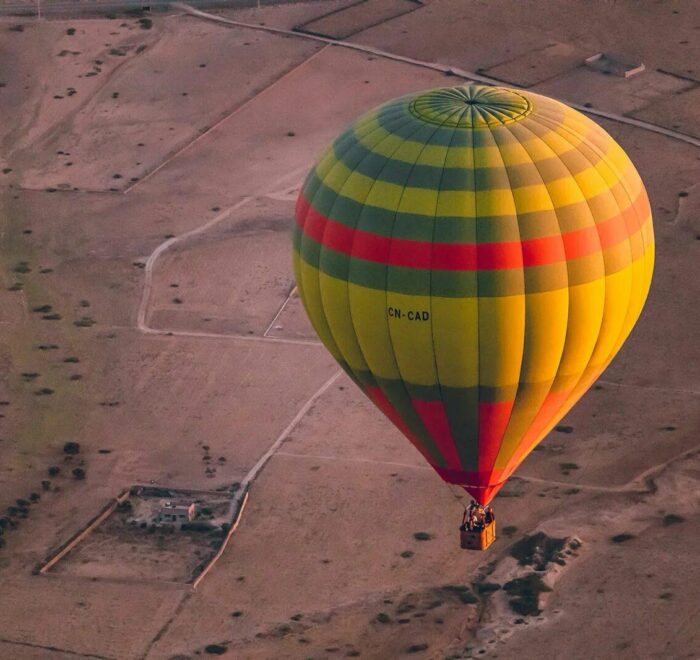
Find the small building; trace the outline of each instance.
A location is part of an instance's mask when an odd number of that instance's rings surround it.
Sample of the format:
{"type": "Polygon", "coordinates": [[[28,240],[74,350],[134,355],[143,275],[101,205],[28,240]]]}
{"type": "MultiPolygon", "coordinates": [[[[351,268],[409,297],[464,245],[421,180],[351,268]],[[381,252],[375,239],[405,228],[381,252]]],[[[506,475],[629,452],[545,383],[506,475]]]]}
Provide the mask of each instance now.
{"type": "Polygon", "coordinates": [[[188,503],[176,503],[167,501],[160,509],[154,521],[157,524],[181,524],[191,522],[196,518],[197,512],[197,506],[194,502],[188,503]]]}

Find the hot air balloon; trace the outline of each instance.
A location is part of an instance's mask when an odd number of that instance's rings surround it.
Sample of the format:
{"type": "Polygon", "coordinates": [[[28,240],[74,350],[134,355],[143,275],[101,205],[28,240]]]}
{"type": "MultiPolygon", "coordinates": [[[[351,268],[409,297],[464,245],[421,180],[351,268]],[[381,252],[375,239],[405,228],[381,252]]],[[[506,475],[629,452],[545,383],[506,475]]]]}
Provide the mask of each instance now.
{"type": "Polygon", "coordinates": [[[565,104],[528,91],[474,84],[426,91],[394,99],[365,114],[336,139],[308,175],[297,201],[294,234],[294,269],[300,297],[317,335],[347,374],[410,441],[445,482],[463,487],[480,505],[487,505],[522,461],[572,407],[614,358],[637,320],[649,291],[654,261],[654,239],[650,207],[643,183],[625,152],[599,125],[565,104]]]}

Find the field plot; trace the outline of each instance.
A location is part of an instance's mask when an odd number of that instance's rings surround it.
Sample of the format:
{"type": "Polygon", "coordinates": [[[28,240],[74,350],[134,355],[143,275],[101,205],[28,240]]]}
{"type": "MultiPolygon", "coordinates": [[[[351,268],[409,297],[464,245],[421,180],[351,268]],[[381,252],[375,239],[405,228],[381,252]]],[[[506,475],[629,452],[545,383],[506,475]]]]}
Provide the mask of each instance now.
{"type": "Polygon", "coordinates": [[[226,492],[196,492],[173,489],[140,487],[131,489],[131,494],[118,505],[115,511],[51,569],[53,575],[68,575],[100,579],[141,580],[189,583],[211,559],[220,546],[227,532],[229,523],[230,495],[226,492]],[[166,521],[173,504],[192,508],[192,514],[182,522],[166,521]]]}
{"type": "Polygon", "coordinates": [[[526,54],[498,64],[487,69],[479,69],[479,71],[507,83],[528,87],[571,71],[583,65],[584,58],[590,54],[568,43],[550,43],[543,48],[534,50],[526,54]]]}
{"type": "Polygon", "coordinates": [[[296,26],[294,30],[336,39],[343,39],[378,24],[418,9],[419,5],[415,0],[360,0],[348,7],[337,9],[303,24],[296,26]]]}
{"type": "Polygon", "coordinates": [[[294,286],[289,246],[290,220],[293,216],[293,203],[263,199],[243,208],[207,232],[191,240],[176,244],[159,259],[156,267],[149,322],[151,327],[224,333],[262,335],[294,286]]]}
{"type": "Polygon", "coordinates": [[[696,137],[700,138],[700,114],[697,109],[700,101],[700,83],[688,84],[680,93],[673,96],[658,99],[654,102],[632,113],[631,116],[664,126],[676,129],[681,129],[685,132],[696,137]]]}

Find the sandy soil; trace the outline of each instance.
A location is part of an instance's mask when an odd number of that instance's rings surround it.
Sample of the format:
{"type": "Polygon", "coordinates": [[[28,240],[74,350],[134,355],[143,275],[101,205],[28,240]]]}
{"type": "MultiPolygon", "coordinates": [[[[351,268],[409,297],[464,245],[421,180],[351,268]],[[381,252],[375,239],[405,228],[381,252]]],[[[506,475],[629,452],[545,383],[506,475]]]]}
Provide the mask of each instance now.
{"type": "MultiPolygon", "coordinates": [[[[9,118],[0,128],[0,177],[0,452],[0,503],[3,509],[36,492],[41,496],[0,547],[1,602],[0,656],[11,658],[193,658],[214,643],[236,658],[542,657],[657,658],[700,656],[697,457],[700,383],[696,265],[700,248],[699,151],[690,145],[619,122],[601,122],[630,153],[648,186],[656,219],[658,265],[649,303],[632,337],[601,381],[562,423],[571,429],[552,433],[496,501],[500,537],[485,554],[460,552],[455,531],[462,505],[382,416],[342,376],[285,435],[285,429],[337,368],[315,338],[293,289],[287,232],[300,179],[324,145],[361,111],[404,92],[456,82],[433,70],[303,39],[172,15],[155,17],[148,31],[134,18],[31,22],[0,21],[0,115],[9,118]],[[48,576],[31,576],[32,568],[126,486],[142,482],[211,490],[241,480],[279,437],[285,440],[253,483],[241,522],[221,559],[196,591],[176,582],[189,567],[187,553],[154,552],[136,542],[138,563],[107,551],[97,533],[48,576]],[[547,586],[536,615],[522,616],[512,610],[510,591],[479,591],[484,582],[502,586],[533,571],[510,556],[513,544],[538,531],[583,543],[561,565],[550,562],[541,574],[547,586]],[[227,460],[207,474],[204,447],[227,460]],[[66,461],[62,448],[69,439],[81,443],[81,453],[66,461]],[[142,296],[147,262],[152,266],[150,295],[142,296]],[[171,238],[176,242],[149,260],[159,246],[171,238]],[[75,466],[86,470],[86,480],[72,478],[75,466]]],[[[351,37],[352,41],[421,59],[440,61],[697,136],[698,15],[694,3],[593,2],[589,4],[436,0],[351,37]],[[582,69],[581,58],[603,49],[643,59],[648,71],[626,82],[582,69]]],[[[288,28],[350,3],[336,1],[218,12],[224,17],[288,28]]],[[[346,29],[359,21],[355,8],[346,29]]]]}

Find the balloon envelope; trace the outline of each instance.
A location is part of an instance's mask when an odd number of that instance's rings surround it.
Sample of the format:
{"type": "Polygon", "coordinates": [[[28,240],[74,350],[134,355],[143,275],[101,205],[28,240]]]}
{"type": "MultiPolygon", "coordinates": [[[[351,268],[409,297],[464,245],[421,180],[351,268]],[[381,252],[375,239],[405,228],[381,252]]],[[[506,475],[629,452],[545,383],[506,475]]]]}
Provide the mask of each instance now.
{"type": "Polygon", "coordinates": [[[640,177],[626,154],[598,124],[560,102],[525,91],[475,85],[433,90],[395,99],[366,114],[339,136],[311,171],[298,198],[294,236],[294,266],[300,296],[319,338],[358,386],[407,437],[445,481],[462,486],[481,503],[487,503],[527,455],[579,399],[615,356],[638,318],[650,287],[655,252],[650,206],[640,177]]]}

